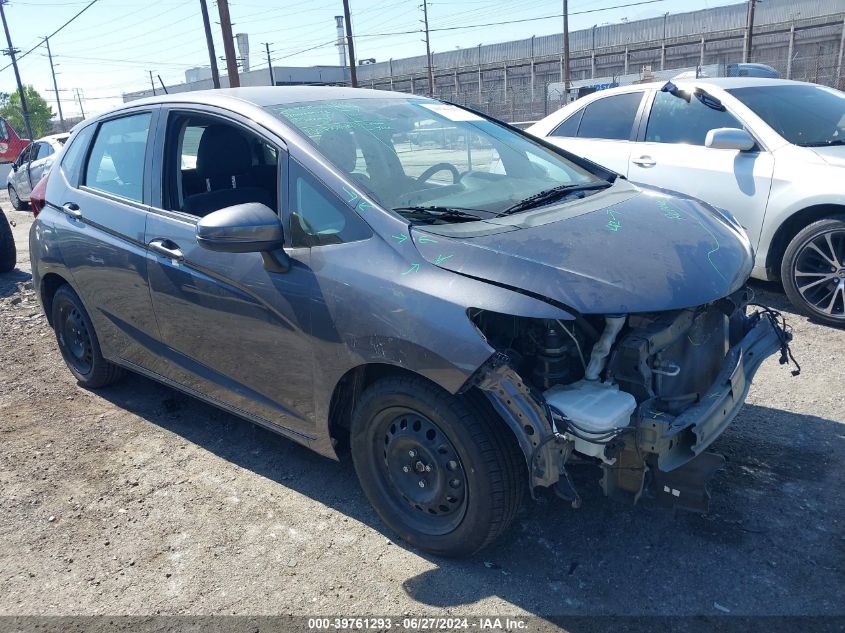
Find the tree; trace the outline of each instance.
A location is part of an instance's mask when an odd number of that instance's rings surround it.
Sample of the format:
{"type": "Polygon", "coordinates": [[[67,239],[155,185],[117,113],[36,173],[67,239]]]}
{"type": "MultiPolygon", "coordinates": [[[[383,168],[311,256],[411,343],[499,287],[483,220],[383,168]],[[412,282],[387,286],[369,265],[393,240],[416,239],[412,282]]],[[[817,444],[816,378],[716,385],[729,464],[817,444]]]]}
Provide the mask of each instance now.
{"type": "MultiPolygon", "coordinates": [[[[49,133],[52,127],[51,122],[53,111],[49,105],[33,86],[25,86],[24,89],[33,135],[38,138],[49,133]]],[[[16,91],[7,95],[3,94],[0,100],[0,114],[22,137],[26,137],[26,130],[20,105],[20,94],[16,91]]]]}

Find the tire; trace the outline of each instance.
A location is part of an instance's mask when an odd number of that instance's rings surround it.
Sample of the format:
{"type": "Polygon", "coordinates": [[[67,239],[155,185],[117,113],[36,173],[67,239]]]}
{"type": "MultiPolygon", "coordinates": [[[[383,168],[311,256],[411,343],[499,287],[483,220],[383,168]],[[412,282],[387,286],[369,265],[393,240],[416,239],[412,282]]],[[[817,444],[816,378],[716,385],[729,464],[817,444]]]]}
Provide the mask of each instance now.
{"type": "Polygon", "coordinates": [[[527,471],[523,455],[509,429],[492,411],[467,397],[456,397],[417,376],[383,378],[369,387],[356,405],[351,424],[351,452],[357,474],[366,496],[384,522],[409,544],[437,555],[452,557],[469,555],[492,543],[510,526],[521,504],[527,485],[527,471]]]}
{"type": "Polygon", "coordinates": [[[4,213],[0,209],[0,273],[10,271],[15,267],[17,254],[13,235],[7,219],[4,213]]]}
{"type": "Polygon", "coordinates": [[[14,187],[10,184],[7,188],[11,204],[15,210],[22,211],[27,210],[28,204],[20,199],[14,187]]]}
{"type": "Polygon", "coordinates": [[[69,285],[65,284],[55,292],[52,302],[52,321],[60,351],[68,367],[81,386],[93,389],[108,386],[123,377],[124,370],[108,361],[102,356],[97,336],[90,318],[78,296],[69,285]]]}
{"type": "Polygon", "coordinates": [[[781,276],[784,288],[791,302],[804,314],[824,324],[841,327],[845,326],[845,216],[835,216],[814,222],[798,233],[788,245],[781,264],[781,276]]]}

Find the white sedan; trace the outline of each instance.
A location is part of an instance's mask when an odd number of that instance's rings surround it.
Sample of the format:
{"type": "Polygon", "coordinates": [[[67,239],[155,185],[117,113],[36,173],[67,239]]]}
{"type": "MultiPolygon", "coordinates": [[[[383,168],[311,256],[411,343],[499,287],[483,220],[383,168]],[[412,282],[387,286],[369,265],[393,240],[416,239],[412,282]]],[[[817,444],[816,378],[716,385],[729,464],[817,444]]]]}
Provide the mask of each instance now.
{"type": "Polygon", "coordinates": [[[780,279],[791,301],[803,312],[826,324],[845,326],[845,92],[813,84],[774,79],[724,78],[700,79],[633,85],[597,92],[577,100],[531,126],[528,132],[625,175],[632,181],[681,192],[731,212],[744,227],[757,253],[753,277],[768,280],[780,279]]]}

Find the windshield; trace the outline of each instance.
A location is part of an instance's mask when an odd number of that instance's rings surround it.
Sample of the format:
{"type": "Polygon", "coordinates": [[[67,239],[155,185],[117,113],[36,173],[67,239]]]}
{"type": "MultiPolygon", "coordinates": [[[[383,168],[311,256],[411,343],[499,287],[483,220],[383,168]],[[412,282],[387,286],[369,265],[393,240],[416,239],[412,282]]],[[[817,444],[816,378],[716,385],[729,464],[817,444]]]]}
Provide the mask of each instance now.
{"type": "Polygon", "coordinates": [[[790,143],[803,146],[819,146],[845,144],[845,93],[825,87],[809,85],[769,85],[731,89],[727,91],[751,109],[779,134],[790,143]]]}
{"type": "Polygon", "coordinates": [[[442,222],[487,217],[509,210],[529,197],[567,184],[573,189],[588,188],[579,195],[594,193],[589,186],[605,182],[554,152],[499,125],[460,108],[432,100],[417,98],[374,98],[304,102],[269,106],[270,111],[306,136],[329,161],[346,173],[381,204],[407,217],[418,217],[420,212],[436,213],[442,222]]]}

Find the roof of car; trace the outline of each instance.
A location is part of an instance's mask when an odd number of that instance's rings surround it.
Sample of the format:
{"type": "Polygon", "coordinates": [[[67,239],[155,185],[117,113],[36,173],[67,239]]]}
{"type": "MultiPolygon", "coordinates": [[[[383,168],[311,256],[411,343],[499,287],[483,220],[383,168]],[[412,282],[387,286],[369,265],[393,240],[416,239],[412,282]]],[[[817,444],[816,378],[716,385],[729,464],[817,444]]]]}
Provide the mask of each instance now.
{"type": "MultiPolygon", "coordinates": [[[[130,106],[154,103],[179,102],[201,103],[227,97],[263,106],[312,101],[372,98],[407,98],[415,96],[405,93],[369,89],[325,86],[260,86],[193,91],[156,96],[126,103],[125,106],[130,106]]],[[[425,98],[418,95],[417,98],[425,98]]]]}
{"type": "Polygon", "coordinates": [[[710,86],[727,90],[737,88],[760,86],[799,85],[817,85],[804,82],[773,78],[741,77],[716,77],[712,78],[706,77],[695,78],[691,77],[657,81],[639,84],[631,84],[593,93],[588,96],[597,96],[614,92],[627,92],[642,89],[660,88],[669,81],[681,86],[688,84],[693,84],[701,86],[710,86]]]}
{"type": "Polygon", "coordinates": [[[46,142],[57,142],[62,139],[67,139],[70,134],[66,132],[56,134],[44,136],[35,140],[37,142],[41,141],[46,142]]]}

